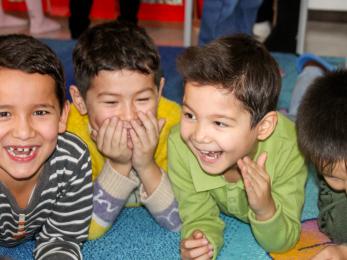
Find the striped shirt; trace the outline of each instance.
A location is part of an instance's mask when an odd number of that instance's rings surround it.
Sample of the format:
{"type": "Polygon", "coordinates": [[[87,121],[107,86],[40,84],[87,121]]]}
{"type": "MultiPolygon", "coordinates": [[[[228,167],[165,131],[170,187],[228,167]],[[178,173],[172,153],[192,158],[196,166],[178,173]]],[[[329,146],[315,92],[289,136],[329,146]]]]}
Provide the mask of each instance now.
{"type": "Polygon", "coordinates": [[[34,191],[26,208],[19,208],[14,198],[0,181],[0,246],[14,246],[32,238],[36,238],[36,246],[34,251],[35,259],[43,259],[51,257],[55,259],[82,259],[80,247],[82,242],[87,239],[88,233],[88,229],[92,213],[92,189],[91,162],[88,150],[85,144],[75,136],[69,133],[65,133],[58,136],[56,148],[45,164],[42,173],[34,191]]]}

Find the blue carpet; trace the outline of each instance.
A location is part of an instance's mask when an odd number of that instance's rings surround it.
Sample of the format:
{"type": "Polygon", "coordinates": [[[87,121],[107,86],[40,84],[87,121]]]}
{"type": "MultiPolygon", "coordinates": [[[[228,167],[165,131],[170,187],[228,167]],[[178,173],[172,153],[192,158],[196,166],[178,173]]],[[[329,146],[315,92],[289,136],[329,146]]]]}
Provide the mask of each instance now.
{"type": "MultiPolygon", "coordinates": [[[[167,231],[156,224],[145,208],[129,208],[124,209],[110,231],[105,236],[98,240],[86,242],[83,248],[83,254],[86,260],[93,259],[109,260],[116,259],[141,259],[145,260],[154,259],[179,259],[179,234],[167,231]]],[[[225,236],[225,244],[218,259],[268,259],[270,258],[266,252],[259,247],[252,234],[249,225],[245,224],[234,218],[221,215],[226,223],[225,236]]],[[[170,99],[180,103],[182,98],[182,82],[175,68],[175,59],[177,55],[183,51],[183,48],[173,47],[159,47],[162,63],[162,67],[166,80],[164,95],[170,99]]],[[[273,53],[273,55],[279,64],[284,73],[282,85],[282,89],[279,101],[278,108],[288,109],[291,93],[293,87],[297,76],[295,69],[295,64],[296,56],[291,54],[273,53]]],[[[67,86],[74,82],[72,69],[71,56],[71,52],[75,42],[62,40],[42,40],[46,43],[57,53],[64,65],[67,81],[67,86]]],[[[302,220],[314,218],[318,215],[317,202],[317,187],[314,176],[314,172],[311,168],[308,181],[306,187],[305,204],[303,212],[302,220]]],[[[21,260],[32,259],[32,252],[34,245],[33,240],[14,248],[8,248],[0,247],[0,256],[11,256],[13,260],[21,260]]],[[[329,61],[337,64],[343,61],[343,59],[337,58],[330,58],[329,61]]]]}

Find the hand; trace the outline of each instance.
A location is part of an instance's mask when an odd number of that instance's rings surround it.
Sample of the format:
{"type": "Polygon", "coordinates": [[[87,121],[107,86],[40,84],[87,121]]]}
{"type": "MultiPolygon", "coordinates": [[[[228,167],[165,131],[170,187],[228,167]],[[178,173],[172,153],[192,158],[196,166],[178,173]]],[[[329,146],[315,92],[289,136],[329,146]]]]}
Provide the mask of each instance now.
{"type": "Polygon", "coordinates": [[[115,170],[120,171],[121,174],[126,175],[130,172],[131,166],[131,162],[132,152],[129,148],[127,144],[127,130],[124,126],[124,123],[116,117],[112,117],[105,120],[99,130],[92,130],[92,137],[96,142],[98,148],[101,153],[110,160],[111,165],[115,170]]]}
{"type": "Polygon", "coordinates": [[[340,260],[347,259],[347,245],[329,245],[321,250],[318,254],[313,257],[312,260],[340,260]]]}
{"type": "Polygon", "coordinates": [[[158,121],[152,113],[145,114],[139,111],[138,116],[139,120],[131,120],[132,129],[130,129],[130,134],[133,146],[132,167],[138,172],[145,171],[146,168],[153,166],[154,162],[154,154],[158,143],[159,137],[160,132],[165,122],[163,119],[158,121]]]}
{"type": "Polygon", "coordinates": [[[270,178],[265,169],[265,164],[267,157],[266,153],[262,153],[258,158],[256,163],[247,156],[242,159],[239,159],[237,163],[242,175],[245,188],[247,195],[250,208],[254,211],[257,220],[264,221],[269,219],[275,214],[276,210],[275,204],[272,197],[271,192],[270,178]]]}
{"type": "Polygon", "coordinates": [[[180,250],[181,248],[181,257],[183,260],[194,259],[198,260],[211,259],[213,256],[213,247],[206,238],[204,234],[200,231],[199,230],[195,230],[192,235],[188,238],[181,241],[180,250]]]}

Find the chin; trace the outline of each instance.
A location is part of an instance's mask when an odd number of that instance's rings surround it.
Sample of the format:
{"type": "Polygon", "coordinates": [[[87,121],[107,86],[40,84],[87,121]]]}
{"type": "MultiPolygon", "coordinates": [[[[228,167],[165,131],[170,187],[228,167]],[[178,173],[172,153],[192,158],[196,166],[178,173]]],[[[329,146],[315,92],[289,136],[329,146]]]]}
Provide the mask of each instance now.
{"type": "Polygon", "coordinates": [[[206,164],[199,161],[199,164],[202,169],[207,173],[211,175],[220,175],[224,173],[228,168],[226,167],[210,164],[212,165],[206,165],[206,164]]]}

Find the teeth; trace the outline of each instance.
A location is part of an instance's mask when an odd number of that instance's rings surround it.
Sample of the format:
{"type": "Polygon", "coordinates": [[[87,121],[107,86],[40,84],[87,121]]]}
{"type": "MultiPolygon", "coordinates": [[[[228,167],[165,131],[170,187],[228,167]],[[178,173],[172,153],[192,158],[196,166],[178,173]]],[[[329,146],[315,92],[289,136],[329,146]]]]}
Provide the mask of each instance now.
{"type": "Polygon", "coordinates": [[[24,148],[20,148],[8,147],[7,149],[10,154],[15,157],[21,158],[25,158],[33,155],[33,154],[37,149],[37,147],[33,147],[29,148],[30,147],[24,148]]]}
{"type": "Polygon", "coordinates": [[[220,156],[221,152],[205,151],[200,150],[201,153],[206,156],[210,158],[211,159],[216,159],[220,156]]]}

